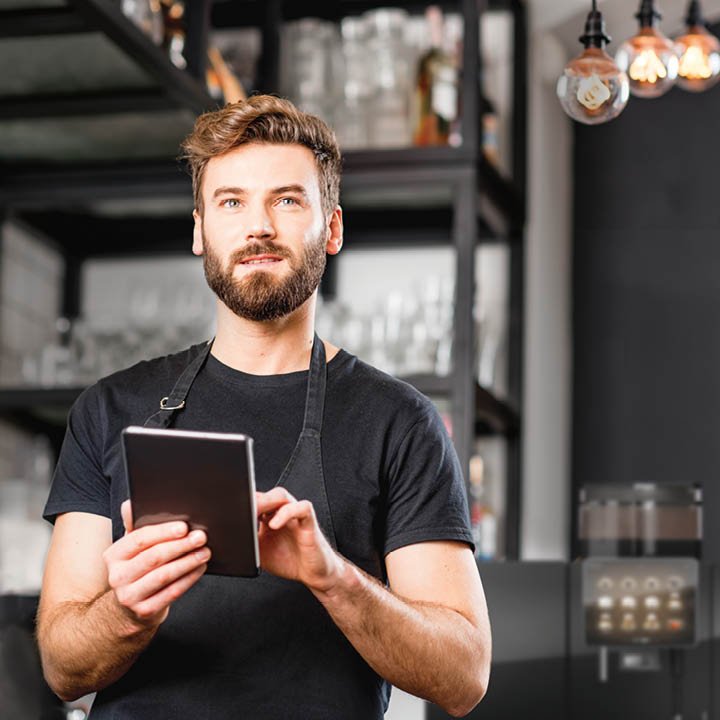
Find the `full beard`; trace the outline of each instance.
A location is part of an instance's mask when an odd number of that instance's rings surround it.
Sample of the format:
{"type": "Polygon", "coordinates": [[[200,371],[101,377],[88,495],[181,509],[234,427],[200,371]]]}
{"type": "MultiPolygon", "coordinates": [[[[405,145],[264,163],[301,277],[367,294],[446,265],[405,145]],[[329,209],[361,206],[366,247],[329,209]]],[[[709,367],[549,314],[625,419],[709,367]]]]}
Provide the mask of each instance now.
{"type": "Polygon", "coordinates": [[[204,250],[203,260],[205,276],[209,286],[221,301],[237,316],[256,322],[272,321],[287,316],[303,304],[318,287],[326,265],[326,254],[322,237],[316,238],[306,246],[296,265],[293,257],[288,250],[269,241],[249,245],[235,252],[230,258],[227,267],[223,267],[221,260],[203,234],[204,250]],[[234,267],[246,258],[266,253],[283,257],[290,267],[290,274],[279,280],[270,273],[260,269],[239,280],[234,277],[234,267]]]}

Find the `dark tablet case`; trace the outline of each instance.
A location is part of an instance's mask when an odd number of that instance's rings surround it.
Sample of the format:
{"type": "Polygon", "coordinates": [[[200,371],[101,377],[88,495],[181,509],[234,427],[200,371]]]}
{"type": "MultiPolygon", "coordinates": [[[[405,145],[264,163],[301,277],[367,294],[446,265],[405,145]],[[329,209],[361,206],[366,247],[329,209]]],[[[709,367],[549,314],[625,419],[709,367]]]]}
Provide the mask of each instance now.
{"type": "Polygon", "coordinates": [[[180,519],[188,522],[191,528],[205,529],[212,554],[207,571],[212,574],[253,577],[259,572],[252,438],[238,434],[212,433],[167,429],[153,429],[131,426],[123,430],[122,437],[126,469],[132,505],[134,527],[180,519]]]}

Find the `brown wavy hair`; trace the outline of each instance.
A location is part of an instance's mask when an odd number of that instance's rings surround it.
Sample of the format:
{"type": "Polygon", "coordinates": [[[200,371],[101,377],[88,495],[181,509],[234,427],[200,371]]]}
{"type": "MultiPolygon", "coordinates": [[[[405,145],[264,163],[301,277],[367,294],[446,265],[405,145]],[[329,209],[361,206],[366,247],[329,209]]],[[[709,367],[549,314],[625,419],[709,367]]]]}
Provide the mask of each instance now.
{"type": "Polygon", "coordinates": [[[254,95],[243,101],[229,104],[218,110],[205,113],[197,118],[192,133],[181,143],[182,153],[181,158],[187,160],[192,176],[195,207],[202,215],[203,207],[201,188],[204,172],[208,161],[246,143],[299,144],[310,149],[314,155],[318,171],[322,209],[325,214],[330,214],[338,204],[341,169],[341,154],[333,131],[319,118],[299,110],[290,101],[269,95],[254,95]]]}

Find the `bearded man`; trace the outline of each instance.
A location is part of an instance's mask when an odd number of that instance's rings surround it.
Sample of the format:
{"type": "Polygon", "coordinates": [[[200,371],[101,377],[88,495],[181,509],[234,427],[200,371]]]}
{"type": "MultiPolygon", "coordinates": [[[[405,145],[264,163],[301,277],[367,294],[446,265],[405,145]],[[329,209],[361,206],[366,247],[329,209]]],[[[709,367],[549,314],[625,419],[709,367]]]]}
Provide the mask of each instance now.
{"type": "Polygon", "coordinates": [[[314,335],[314,310],[327,254],[338,254],[343,244],[343,216],[338,204],[341,157],[332,131],[320,120],[273,96],[257,96],[200,117],[183,147],[192,172],[195,199],[193,253],[203,257],[206,279],[217,297],[217,333],[212,342],[139,364],[102,379],[83,393],[72,408],[45,515],[55,525],[40,600],[38,635],[46,681],[63,700],[97,691],[92,720],[235,718],[258,720],[380,719],[387,708],[391,684],[431,701],[457,716],[468,713],[484,695],[489,677],[490,633],[484,594],[472,551],[463,479],[454,448],[432,403],[417,391],[314,335]],[[248,434],[254,441],[262,576],[250,579],[205,574],[210,552],[205,533],[174,521],[133,529],[119,439],[122,428],[147,422],[185,429],[248,434]]]}

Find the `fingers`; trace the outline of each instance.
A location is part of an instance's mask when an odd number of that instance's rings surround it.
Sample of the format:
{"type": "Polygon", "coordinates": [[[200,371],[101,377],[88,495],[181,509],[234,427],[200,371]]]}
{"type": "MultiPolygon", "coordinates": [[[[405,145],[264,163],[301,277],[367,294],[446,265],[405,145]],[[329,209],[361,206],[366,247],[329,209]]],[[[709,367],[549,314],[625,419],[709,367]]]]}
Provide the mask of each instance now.
{"type": "Polygon", "coordinates": [[[140,618],[154,615],[179,596],[205,572],[210,555],[210,551],[206,546],[158,567],[143,575],[133,582],[116,587],[115,593],[119,603],[132,611],[140,618]],[[187,585],[191,577],[195,579],[187,585]]]}
{"type": "Polygon", "coordinates": [[[162,589],[162,590],[149,598],[137,604],[134,611],[138,618],[145,620],[152,618],[169,606],[180,597],[201,578],[207,568],[207,564],[203,564],[162,589]]]}
{"type": "Polygon", "coordinates": [[[256,507],[258,516],[275,511],[279,508],[289,503],[295,502],[295,498],[284,488],[280,487],[276,487],[267,492],[256,492],[256,507]]]}
{"type": "Polygon", "coordinates": [[[271,529],[276,530],[286,526],[292,520],[297,520],[301,526],[306,524],[317,525],[313,504],[307,500],[299,501],[283,487],[276,487],[265,493],[256,492],[256,503],[258,515],[271,529]]]}
{"type": "Polygon", "coordinates": [[[284,491],[274,494],[274,502],[269,498],[264,498],[263,508],[276,508],[273,512],[269,511],[260,516],[259,541],[263,567],[271,573],[280,577],[301,582],[314,591],[326,591],[336,583],[341,574],[342,564],[319,526],[312,501],[306,500],[297,500],[284,491]]]}
{"type": "Polygon", "coordinates": [[[277,530],[288,525],[291,521],[296,520],[301,528],[313,528],[317,525],[313,506],[311,502],[306,500],[288,503],[279,508],[268,522],[268,526],[273,530],[277,530]]]}
{"type": "MultiPolygon", "coordinates": [[[[202,548],[207,542],[206,534],[200,530],[194,530],[183,538],[163,541],[150,546],[140,552],[129,557],[113,557],[114,546],[110,548],[106,552],[108,564],[108,583],[115,588],[135,582],[155,569],[165,566],[177,559],[202,548]]],[[[146,528],[142,528],[131,534],[138,534],[146,528]]],[[[144,541],[140,539],[137,543],[141,545],[144,541]]],[[[125,538],[131,538],[130,534],[125,538]]],[[[191,568],[184,571],[188,572],[191,568]]]]}
{"type": "Polygon", "coordinates": [[[114,543],[102,554],[108,569],[108,582],[114,593],[116,601],[124,610],[143,624],[159,624],[166,617],[170,604],[190,588],[205,572],[210,555],[205,532],[199,529],[189,532],[186,522],[171,522],[155,525],[151,525],[131,531],[114,543]]]}
{"type": "Polygon", "coordinates": [[[187,524],[183,521],[175,521],[150,525],[129,532],[113,544],[110,549],[112,556],[118,559],[129,559],[160,543],[186,537],[189,529],[187,524]]]}

